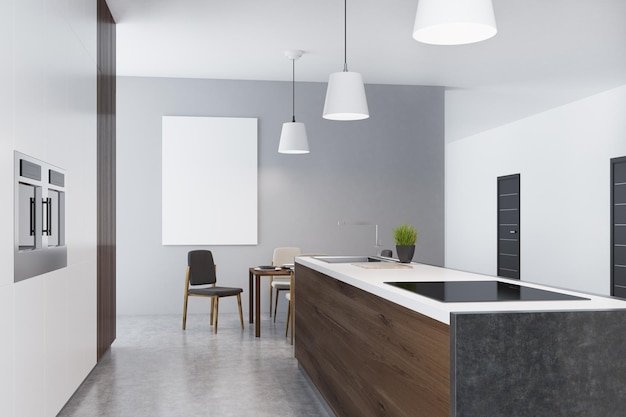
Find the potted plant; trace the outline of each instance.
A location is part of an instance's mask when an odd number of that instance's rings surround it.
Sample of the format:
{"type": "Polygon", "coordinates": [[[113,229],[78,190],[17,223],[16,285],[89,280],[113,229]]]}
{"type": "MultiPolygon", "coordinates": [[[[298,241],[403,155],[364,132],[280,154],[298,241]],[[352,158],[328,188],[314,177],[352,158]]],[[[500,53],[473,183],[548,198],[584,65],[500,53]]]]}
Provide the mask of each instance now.
{"type": "Polygon", "coordinates": [[[412,225],[406,223],[393,229],[394,238],[399,261],[402,263],[408,263],[412,261],[415,249],[415,244],[418,232],[412,225]]]}

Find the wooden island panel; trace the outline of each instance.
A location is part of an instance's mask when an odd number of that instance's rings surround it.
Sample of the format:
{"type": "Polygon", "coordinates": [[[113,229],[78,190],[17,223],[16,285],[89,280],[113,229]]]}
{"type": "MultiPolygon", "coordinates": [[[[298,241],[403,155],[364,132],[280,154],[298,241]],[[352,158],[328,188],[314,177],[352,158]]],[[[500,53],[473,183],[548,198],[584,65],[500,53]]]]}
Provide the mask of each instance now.
{"type": "Polygon", "coordinates": [[[296,263],[295,296],[295,329],[296,333],[295,354],[300,364],[337,416],[342,417],[394,416],[435,417],[450,415],[450,333],[449,326],[304,266],[296,263]]]}

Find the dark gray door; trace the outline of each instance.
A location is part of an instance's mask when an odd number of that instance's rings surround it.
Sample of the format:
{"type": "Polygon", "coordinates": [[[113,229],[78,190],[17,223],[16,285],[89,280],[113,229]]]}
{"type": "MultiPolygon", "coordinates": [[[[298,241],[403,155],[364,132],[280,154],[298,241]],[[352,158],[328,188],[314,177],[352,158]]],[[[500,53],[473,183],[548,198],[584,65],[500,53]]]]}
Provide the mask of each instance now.
{"type": "Polygon", "coordinates": [[[520,174],[516,174],[506,176],[498,177],[497,195],[498,207],[498,240],[497,255],[498,263],[497,268],[498,276],[516,279],[520,279],[520,174]]]}
{"type": "Polygon", "coordinates": [[[612,295],[626,299],[626,157],[616,158],[611,160],[611,273],[612,295]]]}

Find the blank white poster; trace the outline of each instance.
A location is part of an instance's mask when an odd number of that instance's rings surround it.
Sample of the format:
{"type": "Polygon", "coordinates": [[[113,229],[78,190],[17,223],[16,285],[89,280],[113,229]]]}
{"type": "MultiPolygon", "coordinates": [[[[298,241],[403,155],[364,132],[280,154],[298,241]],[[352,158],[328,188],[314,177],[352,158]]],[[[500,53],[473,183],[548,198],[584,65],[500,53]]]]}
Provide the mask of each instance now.
{"type": "Polygon", "coordinates": [[[162,245],[242,245],[257,244],[257,118],[230,118],[162,116],[162,245]]]}

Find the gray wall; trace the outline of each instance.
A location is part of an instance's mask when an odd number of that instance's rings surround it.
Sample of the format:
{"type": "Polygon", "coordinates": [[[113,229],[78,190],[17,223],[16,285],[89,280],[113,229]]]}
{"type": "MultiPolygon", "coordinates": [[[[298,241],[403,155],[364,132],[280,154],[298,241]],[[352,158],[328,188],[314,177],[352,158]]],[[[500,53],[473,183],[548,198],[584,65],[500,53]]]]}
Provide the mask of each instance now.
{"type": "MultiPolygon", "coordinates": [[[[199,247],[161,246],[161,119],[162,115],[232,117],[258,117],[258,188],[259,244],[251,246],[211,246],[218,268],[218,280],[223,285],[244,287],[247,306],[248,266],[270,263],[273,249],[278,246],[299,246],[306,252],[321,252],[331,254],[375,254],[374,226],[337,227],[338,220],[371,222],[379,225],[383,248],[393,248],[392,227],[408,221],[419,229],[415,260],[431,264],[444,265],[444,108],[443,87],[366,85],[371,117],[366,121],[350,122],[327,121],[321,117],[326,87],[326,83],[298,83],[296,93],[296,119],[306,124],[311,150],[309,155],[281,155],[277,150],[282,123],[291,120],[291,82],[279,82],[119,77],[118,81],[117,216],[117,262],[118,314],[168,314],[181,312],[187,251],[199,247]]],[[[191,300],[190,312],[206,312],[209,305],[201,300],[191,300]]],[[[236,303],[225,300],[220,307],[220,311],[235,311],[236,303]]],[[[228,195],[215,195],[215,204],[229,204],[228,195]]],[[[263,310],[267,310],[267,297],[264,293],[263,310]]]]}

